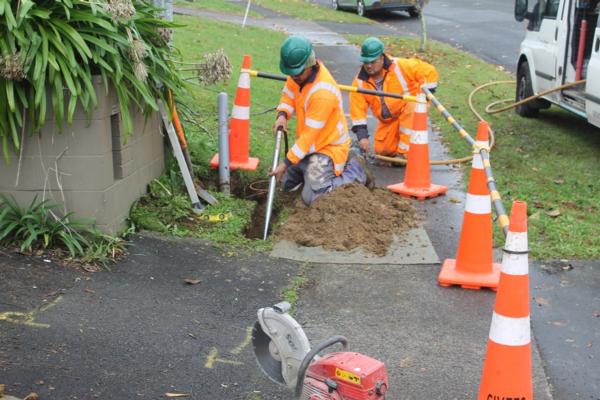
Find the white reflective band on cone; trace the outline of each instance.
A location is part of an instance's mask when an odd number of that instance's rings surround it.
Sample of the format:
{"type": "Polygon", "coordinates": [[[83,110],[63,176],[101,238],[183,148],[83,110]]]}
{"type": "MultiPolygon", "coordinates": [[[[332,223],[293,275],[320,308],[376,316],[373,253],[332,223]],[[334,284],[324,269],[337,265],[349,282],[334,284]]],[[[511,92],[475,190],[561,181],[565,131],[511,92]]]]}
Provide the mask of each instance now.
{"type": "Polygon", "coordinates": [[[428,132],[426,131],[413,131],[413,135],[412,133],[410,140],[410,143],[415,144],[428,144],[428,132]]]}
{"type": "Polygon", "coordinates": [[[466,211],[472,214],[491,214],[491,199],[489,195],[476,195],[467,193],[466,197],[466,201],[465,210],[466,211]]]}
{"type": "Polygon", "coordinates": [[[362,119],[358,120],[352,120],[352,125],[354,126],[363,125],[367,125],[367,120],[365,119],[362,119]]]}
{"type": "Polygon", "coordinates": [[[239,79],[238,84],[238,88],[250,89],[250,77],[249,73],[241,73],[239,79]]]}
{"type": "Polygon", "coordinates": [[[242,106],[234,105],[232,111],[232,118],[234,118],[244,120],[248,120],[250,115],[250,107],[246,106],[242,106]]]}
{"type": "Polygon", "coordinates": [[[530,335],[530,320],[529,316],[520,318],[513,318],[503,316],[494,312],[493,315],[490,330],[489,339],[498,344],[509,346],[521,346],[529,344],[531,340],[530,335]]]}
{"type": "MultiPolygon", "coordinates": [[[[501,271],[506,274],[519,276],[528,275],[528,254],[513,254],[505,252],[502,259],[502,264],[501,271]]],[[[509,251],[522,252],[527,251],[527,232],[513,232],[509,231],[506,239],[505,248],[509,251]]]]}

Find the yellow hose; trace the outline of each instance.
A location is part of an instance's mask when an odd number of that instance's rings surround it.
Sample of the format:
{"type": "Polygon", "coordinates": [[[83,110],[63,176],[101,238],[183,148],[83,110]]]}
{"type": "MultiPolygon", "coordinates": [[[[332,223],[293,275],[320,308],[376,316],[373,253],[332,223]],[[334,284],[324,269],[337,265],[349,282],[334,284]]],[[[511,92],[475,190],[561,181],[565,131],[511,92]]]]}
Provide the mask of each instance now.
{"type": "MultiPolygon", "coordinates": [[[[550,89],[516,102],[511,99],[505,99],[496,101],[489,104],[485,107],[485,112],[489,114],[495,114],[509,110],[526,103],[537,99],[550,93],[578,85],[586,82],[586,80],[579,80],[579,81],[568,83],[555,88],[550,89]],[[495,110],[494,107],[500,104],[503,104],[511,102],[513,103],[495,110]]],[[[505,80],[501,81],[495,81],[480,85],[470,92],[468,99],[469,108],[481,122],[485,119],[478,113],[473,104],[473,96],[479,91],[489,86],[501,84],[516,84],[515,80],[505,80]]],[[[431,160],[429,165],[447,165],[464,163],[473,159],[472,155],[461,158],[444,160],[431,160]]],[[[374,155],[376,159],[400,165],[406,165],[407,161],[403,159],[378,155],[374,155]]],[[[495,134],[490,125],[489,129],[490,141],[490,152],[495,145],[495,134]]]]}

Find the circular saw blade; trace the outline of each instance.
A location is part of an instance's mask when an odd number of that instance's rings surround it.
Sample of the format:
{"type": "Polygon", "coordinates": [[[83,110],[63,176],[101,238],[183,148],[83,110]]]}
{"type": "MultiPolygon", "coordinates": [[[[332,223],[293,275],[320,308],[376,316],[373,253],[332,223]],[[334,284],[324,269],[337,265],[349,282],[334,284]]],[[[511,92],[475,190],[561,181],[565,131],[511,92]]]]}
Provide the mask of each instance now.
{"type": "Polygon", "coordinates": [[[286,385],[285,381],[282,374],[282,364],[279,352],[271,338],[264,332],[259,322],[257,321],[254,326],[252,333],[252,344],[254,349],[254,353],[258,364],[263,371],[270,379],[279,384],[286,385]]]}

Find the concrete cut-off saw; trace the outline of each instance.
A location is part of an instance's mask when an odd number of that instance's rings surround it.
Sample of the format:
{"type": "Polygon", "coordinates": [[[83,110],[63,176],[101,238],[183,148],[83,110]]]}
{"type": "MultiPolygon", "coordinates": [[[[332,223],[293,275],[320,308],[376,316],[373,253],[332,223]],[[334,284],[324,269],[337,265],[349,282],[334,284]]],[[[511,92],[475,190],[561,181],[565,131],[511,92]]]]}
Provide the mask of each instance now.
{"type": "Polygon", "coordinates": [[[342,336],[334,336],[320,343],[311,350],[309,341],[299,323],[288,313],[291,305],[285,301],[270,307],[258,309],[258,320],[253,328],[252,342],[257,362],[265,374],[272,380],[293,390],[296,398],[303,400],[377,400],[384,399],[388,388],[388,378],[385,366],[382,362],[359,353],[347,351],[347,339],[342,336]],[[342,351],[319,356],[320,352],[338,343],[342,345],[342,351]]]}

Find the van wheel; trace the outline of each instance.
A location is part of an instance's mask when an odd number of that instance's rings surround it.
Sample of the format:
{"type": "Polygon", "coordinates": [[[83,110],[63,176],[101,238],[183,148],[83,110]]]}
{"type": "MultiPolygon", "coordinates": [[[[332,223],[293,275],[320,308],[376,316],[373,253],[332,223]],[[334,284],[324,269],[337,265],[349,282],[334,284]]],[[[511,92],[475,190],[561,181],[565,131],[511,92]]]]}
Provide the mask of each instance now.
{"type": "MultiPolygon", "coordinates": [[[[517,102],[534,95],[533,94],[532,83],[530,75],[528,63],[526,62],[521,63],[518,69],[517,75],[516,96],[515,98],[517,102]]],[[[516,113],[523,117],[530,118],[534,118],[538,116],[539,110],[536,99],[527,103],[520,105],[515,108],[516,113]]]]}
{"type": "Polygon", "coordinates": [[[367,12],[365,9],[364,1],[362,0],[358,0],[357,7],[357,14],[362,17],[367,17],[367,12]]]}
{"type": "Polygon", "coordinates": [[[420,12],[419,9],[415,8],[411,9],[408,12],[411,18],[416,18],[420,16],[420,12]]]}
{"type": "Polygon", "coordinates": [[[334,10],[338,10],[340,9],[339,6],[338,0],[332,0],[332,4],[331,2],[332,7],[334,10]]]}

